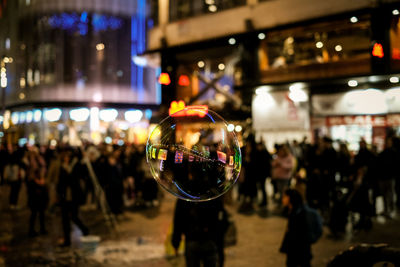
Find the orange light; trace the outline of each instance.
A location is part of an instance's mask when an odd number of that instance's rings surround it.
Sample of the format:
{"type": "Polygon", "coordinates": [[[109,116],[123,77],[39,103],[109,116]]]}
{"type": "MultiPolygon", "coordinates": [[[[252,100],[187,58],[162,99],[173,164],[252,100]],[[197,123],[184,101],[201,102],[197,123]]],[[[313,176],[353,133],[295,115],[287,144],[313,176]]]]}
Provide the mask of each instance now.
{"type": "Polygon", "coordinates": [[[392,53],[392,58],[396,60],[400,60],[400,49],[398,48],[393,48],[392,53]]]}
{"type": "Polygon", "coordinates": [[[374,56],[379,58],[383,58],[384,56],[383,48],[381,44],[379,43],[375,43],[373,47],[372,54],[374,56]]]}
{"type": "Polygon", "coordinates": [[[188,86],[190,85],[190,81],[188,76],[186,75],[180,75],[178,82],[179,85],[182,86],[188,86]]]}
{"type": "Polygon", "coordinates": [[[159,77],[158,82],[163,85],[169,85],[171,82],[170,78],[168,73],[161,73],[159,77]]]}
{"type": "Polygon", "coordinates": [[[173,117],[195,116],[204,117],[208,112],[208,107],[209,106],[205,105],[185,106],[185,105],[184,101],[180,100],[181,101],[172,101],[169,110],[169,115],[173,117]],[[181,112],[178,111],[183,111],[181,112]]]}

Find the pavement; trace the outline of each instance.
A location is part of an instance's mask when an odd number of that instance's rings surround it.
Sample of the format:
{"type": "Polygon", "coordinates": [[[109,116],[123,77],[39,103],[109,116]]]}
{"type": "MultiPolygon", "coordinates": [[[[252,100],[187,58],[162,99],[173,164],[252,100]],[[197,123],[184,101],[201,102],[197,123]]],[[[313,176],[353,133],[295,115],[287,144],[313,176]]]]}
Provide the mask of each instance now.
{"type": "MultiPolygon", "coordinates": [[[[9,210],[7,200],[9,190],[8,186],[0,186],[0,267],[11,266],[26,266],[30,267],[45,266],[82,266],[87,267],[96,266],[181,267],[185,266],[182,250],[178,257],[168,255],[165,244],[171,229],[172,218],[176,199],[165,191],[158,206],[146,208],[130,208],[121,216],[117,218],[118,224],[117,231],[108,226],[100,210],[81,210],[82,221],[90,228],[91,237],[100,238],[99,242],[82,242],[80,231],[74,226],[71,248],[61,248],[57,246],[58,239],[62,236],[61,217],[57,209],[53,213],[47,212],[46,219],[48,234],[32,238],[28,237],[28,229],[29,211],[26,206],[26,190],[23,186],[18,203],[22,206],[19,210],[9,210]]],[[[275,211],[275,207],[271,204],[267,210],[261,209],[248,213],[238,213],[238,204],[234,203],[226,206],[237,226],[238,241],[236,245],[225,249],[227,267],[262,266],[285,266],[285,255],[279,253],[279,249],[286,226],[287,220],[275,211]]],[[[354,245],[365,243],[373,244],[384,243],[396,248],[400,248],[400,216],[395,216],[391,219],[379,216],[373,219],[373,228],[369,231],[354,232],[349,223],[346,235],[340,238],[332,238],[326,227],[323,236],[313,247],[313,255],[312,266],[326,266],[331,259],[341,251],[345,250],[354,245]]],[[[235,197],[235,189],[231,192],[235,197]]]]}

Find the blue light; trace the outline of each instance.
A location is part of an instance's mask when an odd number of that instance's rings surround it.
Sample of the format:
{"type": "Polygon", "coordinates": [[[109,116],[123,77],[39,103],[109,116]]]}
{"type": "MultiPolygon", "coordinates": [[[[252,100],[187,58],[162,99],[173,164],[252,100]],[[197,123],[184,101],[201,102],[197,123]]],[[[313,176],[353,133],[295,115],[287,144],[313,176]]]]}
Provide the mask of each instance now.
{"type": "MultiPolygon", "coordinates": [[[[82,35],[86,35],[88,31],[88,23],[89,21],[87,12],[82,12],[80,15],[76,13],[67,13],[63,13],[51,16],[48,20],[49,25],[54,28],[58,28],[72,32],[78,32],[82,35]]],[[[121,27],[123,22],[122,19],[113,16],[109,16],[97,14],[93,14],[91,23],[95,32],[104,31],[110,29],[115,30],[121,27]]]]}
{"type": "Polygon", "coordinates": [[[88,17],[87,12],[84,12],[81,14],[80,21],[84,23],[87,22],[87,15],[88,17]]]}

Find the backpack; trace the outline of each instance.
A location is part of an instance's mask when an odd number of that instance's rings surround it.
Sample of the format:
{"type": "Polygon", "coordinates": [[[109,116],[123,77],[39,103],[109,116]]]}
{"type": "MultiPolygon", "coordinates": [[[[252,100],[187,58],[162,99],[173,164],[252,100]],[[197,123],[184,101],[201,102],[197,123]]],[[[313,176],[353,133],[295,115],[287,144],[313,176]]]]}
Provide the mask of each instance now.
{"type": "Polygon", "coordinates": [[[308,227],[308,239],[311,244],[315,243],[319,240],[322,235],[323,231],[323,222],[322,218],[318,212],[318,211],[306,205],[305,204],[304,209],[306,214],[306,218],[308,227]]]}

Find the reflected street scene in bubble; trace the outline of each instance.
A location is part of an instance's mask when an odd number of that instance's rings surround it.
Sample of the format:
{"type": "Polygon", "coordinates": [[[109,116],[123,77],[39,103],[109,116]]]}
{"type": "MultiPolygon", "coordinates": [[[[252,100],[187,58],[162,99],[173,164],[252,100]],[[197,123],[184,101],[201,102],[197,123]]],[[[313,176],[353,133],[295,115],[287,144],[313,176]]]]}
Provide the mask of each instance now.
{"type": "Polygon", "coordinates": [[[204,201],[213,199],[225,193],[236,183],[241,167],[241,151],[235,133],[228,130],[226,122],[219,115],[204,106],[187,107],[172,114],[157,125],[150,135],[146,148],[146,156],[152,175],[163,188],[179,198],[191,201],[204,201]]]}

